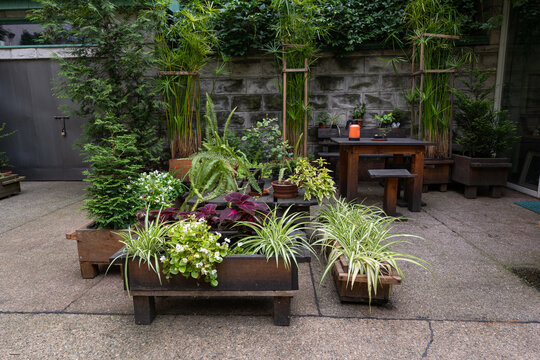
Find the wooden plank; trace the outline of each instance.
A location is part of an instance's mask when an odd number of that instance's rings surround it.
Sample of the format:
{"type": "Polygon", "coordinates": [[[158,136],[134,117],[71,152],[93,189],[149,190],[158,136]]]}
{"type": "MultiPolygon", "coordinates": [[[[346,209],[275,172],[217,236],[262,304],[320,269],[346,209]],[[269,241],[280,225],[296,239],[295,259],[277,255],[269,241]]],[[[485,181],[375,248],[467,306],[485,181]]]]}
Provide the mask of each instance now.
{"type": "Polygon", "coordinates": [[[291,296],[276,296],[273,300],[273,313],[274,325],[281,326],[289,326],[290,324],[291,296]]]}
{"type": "Polygon", "coordinates": [[[452,35],[441,34],[427,33],[422,33],[421,36],[426,37],[430,37],[443,38],[456,40],[460,39],[460,36],[452,35]]]}
{"type": "Polygon", "coordinates": [[[246,291],[238,290],[234,291],[210,290],[130,290],[130,294],[134,296],[164,296],[187,297],[196,297],[200,296],[205,297],[242,297],[246,296],[253,297],[264,297],[287,296],[296,296],[299,290],[287,290],[265,291],[246,291]]]}
{"type": "Polygon", "coordinates": [[[301,72],[305,73],[309,72],[309,69],[305,68],[292,68],[288,69],[283,69],[282,72],[287,73],[297,73],[301,72]]]}
{"type": "Polygon", "coordinates": [[[77,240],[77,236],[76,235],[78,230],[88,229],[92,227],[93,223],[93,221],[90,221],[82,226],[68,233],[66,233],[66,239],[71,240],[77,240]]]}
{"type": "Polygon", "coordinates": [[[369,169],[368,172],[372,178],[413,178],[417,177],[417,174],[412,174],[406,169],[369,169]]]}
{"type": "Polygon", "coordinates": [[[151,296],[133,296],[134,311],[135,319],[135,323],[141,325],[147,325],[151,324],[154,319],[156,314],[155,309],[155,298],[151,296]]]}

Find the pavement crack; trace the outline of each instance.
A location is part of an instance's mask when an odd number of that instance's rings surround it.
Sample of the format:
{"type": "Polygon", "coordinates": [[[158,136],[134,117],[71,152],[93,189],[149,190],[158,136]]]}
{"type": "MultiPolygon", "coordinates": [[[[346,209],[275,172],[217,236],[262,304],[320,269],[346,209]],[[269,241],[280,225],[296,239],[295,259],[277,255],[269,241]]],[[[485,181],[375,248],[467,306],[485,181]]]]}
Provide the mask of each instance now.
{"type": "Polygon", "coordinates": [[[58,313],[67,313],[66,310],[72,305],[83,297],[92,289],[99,284],[104,280],[104,275],[101,279],[84,291],[79,296],[74,299],[58,313]]]}
{"type": "Polygon", "coordinates": [[[429,349],[434,340],[434,332],[431,321],[428,321],[428,324],[430,332],[430,338],[428,343],[423,354],[422,353],[422,358],[426,358],[428,354],[429,349]]]}

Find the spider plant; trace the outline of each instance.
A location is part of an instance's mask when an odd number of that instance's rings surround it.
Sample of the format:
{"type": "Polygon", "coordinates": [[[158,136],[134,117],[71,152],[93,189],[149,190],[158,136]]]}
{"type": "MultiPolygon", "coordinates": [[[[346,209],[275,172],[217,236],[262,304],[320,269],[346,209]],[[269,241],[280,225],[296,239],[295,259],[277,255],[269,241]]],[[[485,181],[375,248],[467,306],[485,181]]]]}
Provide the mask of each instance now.
{"type": "Polygon", "coordinates": [[[385,216],[383,211],[375,207],[349,203],[339,199],[333,204],[328,204],[321,211],[317,219],[315,234],[319,234],[319,239],[313,245],[319,245],[328,252],[328,261],[321,277],[321,283],[331,270],[335,262],[342,256],[348,261],[348,273],[347,284],[353,288],[356,278],[361,275],[366,275],[369,300],[371,304],[372,292],[375,296],[380,275],[391,274],[394,269],[403,278],[403,273],[397,262],[409,262],[427,269],[428,262],[414,256],[389,249],[396,244],[408,242],[402,238],[422,238],[418,236],[409,234],[396,234],[391,232],[391,225],[395,218],[385,216]]]}
{"type": "MultiPolygon", "coordinates": [[[[148,268],[156,273],[161,284],[160,267],[160,254],[164,248],[165,238],[171,226],[157,220],[153,221],[149,221],[150,208],[146,207],[144,221],[141,225],[127,231],[129,232],[116,233],[123,238],[119,241],[124,244],[124,249],[123,253],[113,260],[125,255],[124,267],[123,268],[126,287],[129,293],[128,272],[128,264],[130,259],[138,259],[139,267],[143,262],[147,263],[148,268]]],[[[156,218],[160,219],[161,213],[161,209],[156,218]]],[[[112,261],[109,267],[116,261],[112,261]]]]}
{"type": "MultiPolygon", "coordinates": [[[[409,41],[412,45],[416,45],[417,49],[410,60],[420,65],[420,45],[424,47],[423,59],[424,63],[424,69],[435,70],[441,70],[452,69],[469,60],[471,56],[467,53],[458,53],[453,50],[455,43],[455,38],[429,36],[424,34],[437,34],[459,36],[461,32],[462,15],[452,6],[440,0],[413,0],[405,7],[405,15],[406,25],[410,33],[409,41]]],[[[417,103],[417,108],[422,103],[421,114],[421,138],[439,145],[427,147],[426,156],[432,158],[446,158],[450,157],[451,121],[452,108],[451,91],[451,74],[447,72],[439,73],[424,73],[423,94],[416,94],[411,100],[417,103]]],[[[420,112],[414,116],[419,119],[420,112]]]]}
{"type": "MultiPolygon", "coordinates": [[[[315,0],[273,0],[270,5],[279,15],[279,22],[273,27],[280,43],[269,47],[268,50],[275,55],[277,63],[281,66],[285,59],[287,68],[301,69],[306,67],[306,58],[308,69],[313,62],[313,58],[317,52],[316,39],[323,36],[326,31],[313,20],[317,18],[318,6],[315,0]]],[[[304,117],[309,115],[311,107],[304,103],[304,97],[309,98],[308,90],[304,87],[305,77],[304,72],[289,72],[287,76],[286,88],[280,83],[281,92],[286,91],[287,116],[286,121],[286,136],[289,144],[296,144],[299,140],[301,135],[307,136],[304,132],[304,117]]]]}
{"type": "Polygon", "coordinates": [[[297,266],[296,256],[301,255],[300,250],[304,248],[308,249],[311,253],[315,254],[313,248],[304,239],[302,230],[306,229],[307,218],[298,213],[289,213],[292,206],[285,210],[282,216],[278,216],[278,208],[276,207],[267,214],[260,223],[244,221],[238,222],[236,226],[244,226],[253,230],[254,235],[249,236],[242,239],[241,247],[245,253],[266,255],[267,260],[274,257],[276,261],[276,266],[279,266],[279,258],[283,259],[284,266],[288,269],[293,262],[297,266]]]}
{"type": "Polygon", "coordinates": [[[183,7],[180,11],[172,14],[167,10],[171,0],[158,0],[157,4],[159,24],[155,36],[155,47],[158,61],[163,72],[170,72],[163,75],[160,84],[165,98],[166,110],[166,118],[172,158],[185,158],[196,152],[201,144],[200,103],[200,77],[199,72],[207,63],[213,53],[213,47],[217,45],[217,40],[213,28],[213,20],[216,10],[209,4],[204,5],[195,0],[190,6],[183,7]],[[184,72],[179,74],[174,72],[184,72]]]}

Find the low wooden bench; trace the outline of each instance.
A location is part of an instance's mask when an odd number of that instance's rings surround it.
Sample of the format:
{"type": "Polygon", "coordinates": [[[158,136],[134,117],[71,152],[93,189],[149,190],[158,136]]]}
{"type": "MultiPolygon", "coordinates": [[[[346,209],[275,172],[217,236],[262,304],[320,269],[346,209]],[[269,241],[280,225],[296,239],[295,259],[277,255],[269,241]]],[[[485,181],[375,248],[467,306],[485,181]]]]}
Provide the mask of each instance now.
{"type": "Polygon", "coordinates": [[[408,170],[404,169],[369,169],[368,172],[371,178],[378,179],[384,179],[386,180],[385,184],[383,206],[383,209],[387,215],[392,216],[397,216],[396,209],[397,197],[398,183],[398,179],[401,178],[408,179],[417,177],[417,174],[411,174],[408,170]]]}

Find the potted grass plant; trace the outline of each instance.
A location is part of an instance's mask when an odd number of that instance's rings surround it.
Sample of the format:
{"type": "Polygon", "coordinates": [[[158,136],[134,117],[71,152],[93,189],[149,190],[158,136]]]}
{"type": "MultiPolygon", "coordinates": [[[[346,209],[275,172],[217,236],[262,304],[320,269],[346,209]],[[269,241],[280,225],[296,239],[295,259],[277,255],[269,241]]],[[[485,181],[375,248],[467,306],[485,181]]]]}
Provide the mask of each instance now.
{"type": "Polygon", "coordinates": [[[387,302],[394,284],[401,284],[403,273],[399,265],[400,262],[409,262],[427,269],[428,263],[415,256],[395,251],[391,249],[395,244],[404,243],[408,239],[421,237],[408,234],[396,234],[391,232],[391,225],[395,218],[387,217],[381,209],[360,204],[347,203],[342,199],[338,199],[333,203],[327,204],[320,212],[315,227],[315,234],[319,239],[313,244],[320,245],[327,256],[328,261],[321,278],[321,283],[327,275],[332,272],[340,300],[344,302],[358,302],[372,304],[378,304],[387,302]]]}
{"type": "Polygon", "coordinates": [[[290,325],[290,301],[298,289],[298,272],[296,258],[303,247],[313,251],[302,235],[304,225],[299,214],[289,214],[287,209],[283,216],[278,218],[275,208],[264,217],[261,223],[255,223],[248,221],[238,221],[236,225],[248,227],[253,230],[253,234],[243,238],[229,239],[217,233],[212,233],[206,221],[202,218],[191,217],[174,223],[167,223],[149,220],[148,211],[143,226],[133,232],[122,234],[125,247],[113,257],[113,262],[123,262],[125,288],[133,298],[135,320],[137,324],[150,324],[155,316],[154,296],[269,296],[274,298],[274,324],[279,325],[290,325]]]}
{"type": "Polygon", "coordinates": [[[200,117],[200,71],[208,62],[214,51],[217,41],[213,28],[216,11],[211,5],[195,2],[193,6],[184,6],[180,11],[172,13],[169,10],[170,0],[159,0],[155,6],[159,21],[155,37],[155,49],[161,69],[160,85],[165,101],[166,118],[171,155],[169,163],[170,171],[179,178],[184,178],[191,167],[191,155],[197,152],[201,145],[202,132],[200,117]]]}
{"type": "Polygon", "coordinates": [[[485,83],[490,75],[490,71],[468,70],[469,77],[462,80],[468,90],[466,92],[455,90],[457,108],[456,119],[456,143],[461,146],[462,154],[453,154],[454,163],[452,173],[452,180],[465,186],[464,197],[469,198],[476,198],[478,186],[487,186],[490,190],[490,197],[501,197],[502,189],[506,184],[508,173],[512,165],[510,159],[503,156],[516,140],[516,126],[508,117],[506,111],[493,110],[493,101],[489,97],[494,87],[486,87],[485,83]]]}

